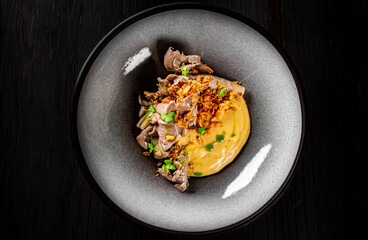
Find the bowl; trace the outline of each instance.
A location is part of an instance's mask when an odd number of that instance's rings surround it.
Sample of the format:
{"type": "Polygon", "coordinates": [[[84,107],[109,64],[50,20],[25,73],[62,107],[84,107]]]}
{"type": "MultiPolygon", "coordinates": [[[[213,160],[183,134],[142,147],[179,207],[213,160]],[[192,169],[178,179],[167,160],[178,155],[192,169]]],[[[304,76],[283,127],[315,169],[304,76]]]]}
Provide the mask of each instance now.
{"type": "Polygon", "coordinates": [[[262,28],[245,17],[225,9],[199,4],[171,4],[157,7],[144,11],[125,20],[108,33],[93,50],[82,68],[77,81],[72,101],[70,118],[71,134],[76,155],[84,174],[103,201],[119,214],[132,222],[144,227],[161,232],[184,235],[204,235],[228,231],[248,224],[267,210],[283,193],[292,179],[302,147],[305,124],[305,113],[301,86],[290,61],[285,52],[275,40],[262,28]],[[136,126],[139,108],[138,95],[146,91],[156,91],[156,77],[165,77],[167,73],[163,65],[163,57],[169,46],[189,54],[196,54],[215,71],[213,74],[227,79],[240,81],[246,88],[245,99],[248,105],[251,119],[251,134],[245,146],[234,161],[217,174],[201,178],[189,178],[190,188],[182,194],[171,183],[162,177],[156,177],[157,162],[151,158],[144,156],[135,138],[140,132],[136,126]]]}

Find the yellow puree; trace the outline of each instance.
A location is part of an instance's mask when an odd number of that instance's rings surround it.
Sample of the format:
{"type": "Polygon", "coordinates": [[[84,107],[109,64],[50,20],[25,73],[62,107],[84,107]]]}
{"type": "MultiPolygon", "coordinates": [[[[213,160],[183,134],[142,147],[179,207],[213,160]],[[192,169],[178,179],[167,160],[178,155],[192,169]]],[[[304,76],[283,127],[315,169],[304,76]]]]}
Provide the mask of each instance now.
{"type": "Polygon", "coordinates": [[[236,110],[230,110],[224,114],[224,116],[220,119],[223,123],[223,127],[214,127],[209,130],[209,133],[202,135],[203,143],[199,144],[196,139],[199,134],[194,130],[189,130],[186,136],[179,139],[179,144],[183,145],[187,145],[186,149],[193,167],[189,169],[188,176],[204,176],[213,174],[218,172],[228,164],[232,162],[247,141],[250,131],[250,119],[248,109],[244,100],[241,96],[241,101],[235,101],[233,102],[236,107],[236,110]]]}

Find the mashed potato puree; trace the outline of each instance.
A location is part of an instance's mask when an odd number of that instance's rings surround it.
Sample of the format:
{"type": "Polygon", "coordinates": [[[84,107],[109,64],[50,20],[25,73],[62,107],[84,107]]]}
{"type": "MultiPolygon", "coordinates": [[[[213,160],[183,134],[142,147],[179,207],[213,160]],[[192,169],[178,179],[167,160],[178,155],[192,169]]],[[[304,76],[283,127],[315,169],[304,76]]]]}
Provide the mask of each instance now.
{"type": "Polygon", "coordinates": [[[224,125],[220,127],[212,127],[207,134],[202,135],[203,143],[199,143],[196,139],[199,134],[194,130],[189,130],[186,136],[182,137],[178,140],[180,145],[187,145],[186,150],[192,165],[191,166],[188,171],[188,176],[207,176],[218,172],[231,162],[232,162],[248,139],[250,132],[250,119],[248,109],[244,99],[241,96],[240,101],[232,101],[236,108],[236,110],[228,110],[220,120],[224,125]]]}

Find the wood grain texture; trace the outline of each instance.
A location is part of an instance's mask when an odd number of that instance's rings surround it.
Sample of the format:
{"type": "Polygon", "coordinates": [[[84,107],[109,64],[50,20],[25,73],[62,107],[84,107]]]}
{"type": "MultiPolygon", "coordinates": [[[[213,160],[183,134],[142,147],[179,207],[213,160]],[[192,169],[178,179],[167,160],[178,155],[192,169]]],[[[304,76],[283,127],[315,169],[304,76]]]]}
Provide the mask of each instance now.
{"type": "MultiPolygon", "coordinates": [[[[168,238],[133,225],[117,215],[101,201],[91,188],[79,168],[71,144],[68,121],[68,114],[71,97],[78,73],[89,54],[102,37],[116,25],[133,14],[170,1],[113,1],[93,0],[89,1],[1,0],[0,113],[1,132],[0,153],[0,226],[0,239],[143,239],[168,238]]],[[[286,193],[269,211],[249,225],[232,232],[209,238],[214,239],[353,239],[364,230],[366,220],[361,221],[358,217],[368,215],[366,182],[368,130],[366,117],[368,86],[368,40],[362,33],[368,29],[368,1],[341,2],[331,1],[242,0],[226,1],[213,0],[203,2],[226,8],[247,16],[270,32],[287,51],[297,70],[305,90],[307,109],[307,133],[299,167],[294,179],[286,193]]]]}

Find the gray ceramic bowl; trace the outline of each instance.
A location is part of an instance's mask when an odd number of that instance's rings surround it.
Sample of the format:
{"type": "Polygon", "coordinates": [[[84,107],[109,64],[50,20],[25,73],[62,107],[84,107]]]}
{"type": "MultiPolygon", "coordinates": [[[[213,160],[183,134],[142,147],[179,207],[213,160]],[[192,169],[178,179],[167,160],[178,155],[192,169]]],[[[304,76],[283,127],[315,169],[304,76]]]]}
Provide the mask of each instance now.
{"type": "Polygon", "coordinates": [[[120,214],[133,221],[149,228],[171,233],[190,234],[205,234],[216,233],[236,228],[250,222],[262,213],[277,200],[288,184],[295,169],[302,145],[304,133],[304,107],[299,83],[284,52],[266,32],[248,19],[227,10],[201,5],[176,4],[158,7],[145,11],[126,20],[113,29],[95,48],[82,68],[75,91],[71,112],[71,131],[75,150],[83,170],[93,187],[106,202],[120,214]],[[173,184],[160,177],[155,176],[156,161],[142,155],[142,149],[137,143],[135,139],[139,131],[135,126],[138,120],[139,105],[137,99],[144,90],[152,91],[156,89],[156,77],[165,77],[167,73],[163,66],[163,56],[169,45],[188,54],[199,54],[204,61],[215,70],[214,74],[228,79],[241,81],[246,87],[246,98],[251,116],[251,135],[245,147],[231,164],[217,174],[202,178],[191,178],[189,190],[184,193],[177,191],[173,184]]]}

